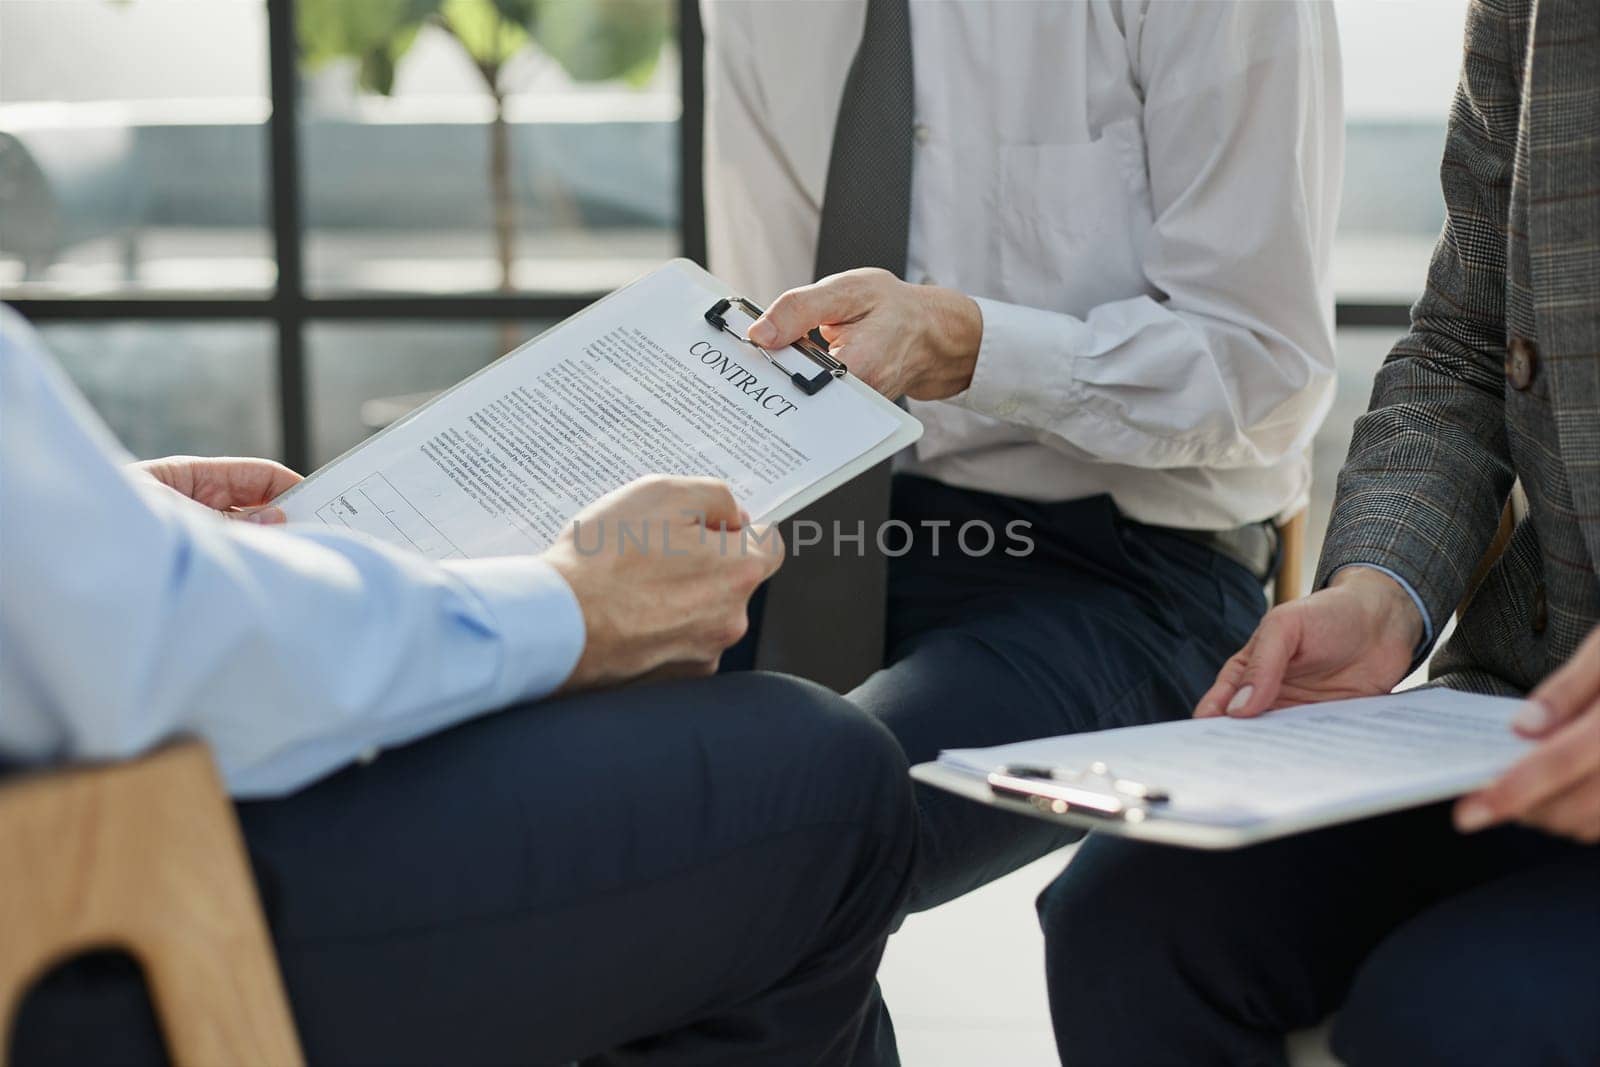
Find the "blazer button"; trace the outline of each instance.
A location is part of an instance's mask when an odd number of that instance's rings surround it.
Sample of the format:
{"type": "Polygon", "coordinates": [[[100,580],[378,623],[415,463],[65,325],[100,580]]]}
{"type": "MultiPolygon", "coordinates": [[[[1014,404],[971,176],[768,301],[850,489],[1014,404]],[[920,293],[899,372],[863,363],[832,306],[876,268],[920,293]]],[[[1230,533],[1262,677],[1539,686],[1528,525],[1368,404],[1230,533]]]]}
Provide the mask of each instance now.
{"type": "Polygon", "coordinates": [[[1537,349],[1533,342],[1521,337],[1513,337],[1509,345],[1505,365],[1506,374],[1509,381],[1514,388],[1520,391],[1528,389],[1535,375],[1537,364],[1537,349]]]}
{"type": "Polygon", "coordinates": [[[1538,635],[1543,634],[1546,630],[1548,618],[1546,590],[1543,582],[1534,587],[1530,607],[1530,628],[1533,634],[1538,635]]]}

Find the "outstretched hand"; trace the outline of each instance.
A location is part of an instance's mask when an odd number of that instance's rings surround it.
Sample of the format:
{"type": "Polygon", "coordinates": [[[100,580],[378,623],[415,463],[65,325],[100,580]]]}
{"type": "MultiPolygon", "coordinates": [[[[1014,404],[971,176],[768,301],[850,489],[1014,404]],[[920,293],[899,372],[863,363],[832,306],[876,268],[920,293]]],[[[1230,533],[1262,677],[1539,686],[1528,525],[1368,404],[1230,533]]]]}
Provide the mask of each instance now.
{"type": "Polygon", "coordinates": [[[983,334],[982,311],[973,299],[953,290],[904,282],[887,270],[864,268],[833,275],[782,294],[748,330],[749,340],[771,350],[782,349],[817,328],[829,345],[831,354],[844,363],[855,377],[890,399],[937,400],[956,395],[970,386],[983,334]]]}
{"type": "Polygon", "coordinates": [[[1195,709],[1195,717],[1252,717],[1280,707],[1387,693],[1406,676],[1424,629],[1416,604],[1397,582],[1371,567],[1350,567],[1338,572],[1327,588],[1269,611],[1246,646],[1229,659],[1195,709]]]}

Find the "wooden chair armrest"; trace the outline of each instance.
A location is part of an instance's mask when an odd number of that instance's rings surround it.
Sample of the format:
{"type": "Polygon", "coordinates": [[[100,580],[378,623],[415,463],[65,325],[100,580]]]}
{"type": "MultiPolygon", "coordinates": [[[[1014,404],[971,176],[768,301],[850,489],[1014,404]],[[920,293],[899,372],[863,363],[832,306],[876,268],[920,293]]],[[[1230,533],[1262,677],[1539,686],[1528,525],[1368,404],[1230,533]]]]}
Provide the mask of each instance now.
{"type": "Polygon", "coordinates": [[[21,775],[0,785],[0,1006],[0,1063],[7,1058],[11,1021],[25,989],[56,964],[85,951],[114,947],[127,950],[144,969],[173,1062],[191,1067],[226,1064],[299,1065],[303,1059],[234,810],[203,744],[184,741],[127,763],[21,775]]]}

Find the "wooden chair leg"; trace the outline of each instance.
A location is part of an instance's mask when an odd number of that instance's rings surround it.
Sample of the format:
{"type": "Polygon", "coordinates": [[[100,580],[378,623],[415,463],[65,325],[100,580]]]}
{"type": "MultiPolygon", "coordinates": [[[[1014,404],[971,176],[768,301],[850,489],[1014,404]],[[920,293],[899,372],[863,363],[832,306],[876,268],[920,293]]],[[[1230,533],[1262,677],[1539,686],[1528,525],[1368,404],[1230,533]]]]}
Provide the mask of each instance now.
{"type": "Polygon", "coordinates": [[[0,788],[0,1040],[0,1067],[8,1056],[11,1021],[24,990],[55,964],[87,950],[125,948],[143,967],[173,1062],[182,1067],[216,1067],[227,1064],[299,1067],[303,1059],[235,815],[204,746],[185,742],[130,763],[29,776],[0,788]]]}
{"type": "Polygon", "coordinates": [[[1301,595],[1307,521],[1307,511],[1303,508],[1278,528],[1280,543],[1280,563],[1273,587],[1273,606],[1281,605],[1295,599],[1301,595]]]}

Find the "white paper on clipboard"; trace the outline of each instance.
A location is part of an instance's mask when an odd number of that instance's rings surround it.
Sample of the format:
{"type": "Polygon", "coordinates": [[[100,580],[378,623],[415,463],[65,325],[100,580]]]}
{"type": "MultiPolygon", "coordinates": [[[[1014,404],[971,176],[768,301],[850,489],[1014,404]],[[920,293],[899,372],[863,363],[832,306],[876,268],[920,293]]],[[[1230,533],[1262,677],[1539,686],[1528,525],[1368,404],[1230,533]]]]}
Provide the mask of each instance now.
{"type": "MultiPolygon", "coordinates": [[[[760,522],[779,521],[915,441],[921,435],[921,423],[849,375],[808,396],[756,349],[707,323],[704,312],[719,299],[733,295],[729,287],[687,260],[676,259],[526,343],[316,472],[276,501],[292,522],[340,523],[439,560],[540,552],[594,499],[647,473],[707,476],[727,481],[740,504],[760,522]]],[[[786,348],[779,358],[797,362],[803,355],[786,348]]]]}
{"type": "Polygon", "coordinates": [[[1455,797],[1491,782],[1533,746],[1510,726],[1522,701],[1435,688],[1421,688],[1381,696],[1292,707],[1251,719],[1192,719],[1042,739],[990,748],[950,751],[912,769],[916,779],[977,801],[1084,828],[1154,842],[1205,848],[1231,848],[1455,797]],[[1059,787],[1090,789],[1102,806],[1076,806],[1059,787]],[[1160,796],[1158,803],[1145,803],[1138,792],[1160,796]],[[1075,777],[1096,766],[1103,772],[1081,779],[1075,777]]]}

